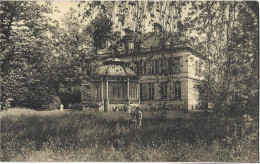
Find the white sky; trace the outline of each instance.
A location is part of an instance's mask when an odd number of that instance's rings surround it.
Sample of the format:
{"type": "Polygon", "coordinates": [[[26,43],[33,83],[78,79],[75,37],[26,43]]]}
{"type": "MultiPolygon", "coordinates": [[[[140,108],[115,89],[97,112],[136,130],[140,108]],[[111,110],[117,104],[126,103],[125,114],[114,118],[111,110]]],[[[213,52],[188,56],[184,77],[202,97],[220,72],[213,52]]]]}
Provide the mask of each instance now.
{"type": "Polygon", "coordinates": [[[59,13],[57,12],[56,11],[54,15],[51,15],[52,18],[57,20],[60,21],[61,17],[67,12],[69,12],[69,10],[72,6],[72,8],[76,8],[78,3],[77,1],[53,1],[52,3],[53,7],[58,7],[56,8],[60,11],[59,13]]]}
{"type": "MultiPolygon", "coordinates": [[[[50,17],[53,19],[57,20],[62,28],[62,26],[64,26],[61,20],[61,19],[64,15],[65,13],[70,11],[70,8],[75,8],[73,9],[79,10],[79,8],[77,6],[79,2],[80,1],[50,1],[52,2],[52,6],[55,8],[56,8],[61,12],[53,12],[55,13],[50,15],[50,17]]],[[[148,27],[146,24],[146,27],[145,27],[147,31],[148,33],[148,31],[152,31],[152,27],[148,27]]],[[[187,14],[188,13],[183,13],[182,15],[183,19],[187,14]]],[[[44,3],[44,1],[40,1],[39,3],[44,3]]],[[[188,5],[187,10],[189,7],[188,5]]]]}

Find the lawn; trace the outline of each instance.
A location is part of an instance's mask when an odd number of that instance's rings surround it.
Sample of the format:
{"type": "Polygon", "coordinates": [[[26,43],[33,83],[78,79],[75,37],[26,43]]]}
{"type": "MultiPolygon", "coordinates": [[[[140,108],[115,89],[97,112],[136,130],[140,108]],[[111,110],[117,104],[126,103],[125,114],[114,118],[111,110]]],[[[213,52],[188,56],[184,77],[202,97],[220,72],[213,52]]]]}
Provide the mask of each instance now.
{"type": "Polygon", "coordinates": [[[126,120],[130,115],[125,112],[116,112],[101,113],[93,111],[37,111],[17,108],[2,112],[0,113],[1,123],[1,161],[118,161],[122,162],[127,161],[147,161],[196,162],[200,161],[207,162],[258,162],[258,124],[256,119],[250,122],[243,121],[239,118],[219,118],[212,114],[199,112],[193,113],[187,113],[172,111],[168,111],[165,115],[165,117],[155,116],[159,112],[143,111],[143,124],[141,128],[136,130],[132,130],[126,126],[126,120]]]}

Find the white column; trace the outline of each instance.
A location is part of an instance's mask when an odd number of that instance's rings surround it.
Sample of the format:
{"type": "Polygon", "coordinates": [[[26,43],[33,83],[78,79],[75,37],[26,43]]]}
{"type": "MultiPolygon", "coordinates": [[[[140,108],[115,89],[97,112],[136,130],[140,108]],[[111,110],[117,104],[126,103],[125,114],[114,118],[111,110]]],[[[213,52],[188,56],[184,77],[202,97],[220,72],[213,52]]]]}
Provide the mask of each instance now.
{"type": "Polygon", "coordinates": [[[109,99],[108,88],[109,88],[108,85],[108,78],[106,78],[106,99],[108,100],[109,99]]]}
{"type": "Polygon", "coordinates": [[[138,104],[140,107],[140,82],[138,82],[137,87],[137,96],[138,104]]]}
{"type": "Polygon", "coordinates": [[[104,79],[102,76],[101,83],[101,103],[102,105],[101,110],[103,113],[104,109],[104,95],[103,97],[104,89],[104,83],[103,85],[104,81],[104,79]]]}
{"type": "Polygon", "coordinates": [[[104,110],[106,112],[110,111],[109,110],[109,98],[108,87],[109,89],[108,83],[108,79],[107,76],[105,81],[106,83],[106,97],[105,101],[104,105],[105,103],[104,110]]]}
{"type": "Polygon", "coordinates": [[[129,92],[129,87],[130,89],[129,84],[129,78],[127,78],[127,104],[130,105],[130,100],[129,97],[130,99],[129,92]]]}
{"type": "Polygon", "coordinates": [[[104,81],[102,76],[101,85],[101,100],[103,100],[104,99],[103,94],[104,91],[103,82],[104,81]]]}

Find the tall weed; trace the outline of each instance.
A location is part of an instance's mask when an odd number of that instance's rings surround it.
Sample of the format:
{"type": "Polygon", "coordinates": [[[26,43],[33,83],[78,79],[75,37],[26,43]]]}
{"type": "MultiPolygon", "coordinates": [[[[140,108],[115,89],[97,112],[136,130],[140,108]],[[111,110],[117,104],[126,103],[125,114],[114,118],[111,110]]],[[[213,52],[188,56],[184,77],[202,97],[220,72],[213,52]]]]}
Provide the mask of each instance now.
{"type": "Polygon", "coordinates": [[[236,118],[218,118],[212,115],[205,116],[203,113],[184,113],[173,111],[168,111],[164,116],[163,121],[154,117],[152,111],[143,111],[143,124],[140,129],[132,130],[125,124],[130,115],[125,112],[119,112],[101,113],[93,111],[47,111],[43,112],[28,110],[15,109],[0,113],[1,121],[1,161],[122,161],[165,161],[180,162],[184,161],[195,162],[201,161],[208,162],[256,162],[258,159],[258,124],[255,120],[236,118]]]}

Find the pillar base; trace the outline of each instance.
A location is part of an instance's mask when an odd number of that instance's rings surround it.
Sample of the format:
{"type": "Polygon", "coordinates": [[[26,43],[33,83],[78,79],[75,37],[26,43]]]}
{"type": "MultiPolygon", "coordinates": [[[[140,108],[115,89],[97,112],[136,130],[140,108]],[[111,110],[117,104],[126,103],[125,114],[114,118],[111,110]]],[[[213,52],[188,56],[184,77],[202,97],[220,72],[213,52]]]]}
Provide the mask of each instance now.
{"type": "Polygon", "coordinates": [[[127,103],[127,105],[130,105],[130,100],[128,98],[127,103]]]}
{"type": "Polygon", "coordinates": [[[99,111],[102,112],[104,112],[104,100],[101,100],[100,104],[101,104],[99,107],[99,111]]]}

